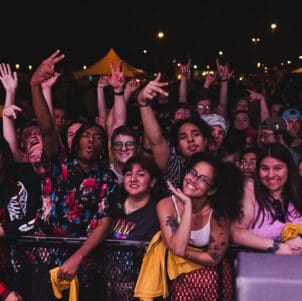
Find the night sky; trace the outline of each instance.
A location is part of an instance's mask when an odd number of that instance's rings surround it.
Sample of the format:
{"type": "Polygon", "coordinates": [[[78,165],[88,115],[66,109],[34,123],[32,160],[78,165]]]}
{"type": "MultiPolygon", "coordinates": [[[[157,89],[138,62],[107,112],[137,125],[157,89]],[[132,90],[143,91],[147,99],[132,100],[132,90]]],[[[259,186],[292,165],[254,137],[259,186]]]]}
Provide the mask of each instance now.
{"type": "Polygon", "coordinates": [[[0,4],[1,14],[1,31],[0,54],[1,60],[13,64],[18,63],[35,65],[57,49],[61,49],[66,55],[64,63],[70,70],[80,69],[84,64],[89,65],[95,62],[113,47],[124,60],[137,67],[152,71],[171,67],[173,58],[177,61],[186,61],[188,56],[192,56],[192,63],[202,67],[208,64],[213,65],[220,49],[224,52],[223,60],[227,61],[235,70],[247,71],[252,69],[258,60],[269,66],[278,65],[288,59],[293,61],[292,67],[302,65],[297,59],[302,53],[302,1],[295,1],[180,1],[184,4],[178,7],[171,2],[168,6],[164,0],[155,5],[154,1],[122,1],[111,1],[110,5],[103,1],[63,1],[38,1],[43,4],[33,4],[34,1],[11,1],[7,4],[0,4]],[[155,35],[161,29],[167,36],[160,41],[155,35]],[[250,41],[253,36],[258,36],[261,40],[257,46],[250,41]],[[274,22],[278,25],[277,29],[273,34],[269,25],[274,22]],[[143,54],[142,49],[147,49],[149,53],[143,54]]]}

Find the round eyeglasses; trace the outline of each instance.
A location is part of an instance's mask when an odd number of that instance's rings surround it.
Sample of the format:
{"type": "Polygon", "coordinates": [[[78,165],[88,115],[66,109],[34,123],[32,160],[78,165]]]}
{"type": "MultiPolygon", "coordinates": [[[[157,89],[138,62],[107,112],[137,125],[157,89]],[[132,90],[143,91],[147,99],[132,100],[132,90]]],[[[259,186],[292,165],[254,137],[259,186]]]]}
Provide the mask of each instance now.
{"type": "Polygon", "coordinates": [[[123,147],[124,145],[127,150],[131,150],[135,148],[136,146],[136,142],[134,141],[128,141],[124,142],[120,141],[116,141],[112,143],[112,148],[115,150],[121,150],[123,147]]]}

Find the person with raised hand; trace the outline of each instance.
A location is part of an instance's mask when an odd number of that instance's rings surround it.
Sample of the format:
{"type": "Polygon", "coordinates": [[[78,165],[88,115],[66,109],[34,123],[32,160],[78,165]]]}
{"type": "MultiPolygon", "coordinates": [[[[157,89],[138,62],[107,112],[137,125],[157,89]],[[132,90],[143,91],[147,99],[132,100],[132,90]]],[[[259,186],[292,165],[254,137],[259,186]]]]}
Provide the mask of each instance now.
{"type": "MultiPolygon", "coordinates": [[[[173,129],[170,142],[175,147],[176,152],[173,152],[170,147],[170,143],[164,136],[160,127],[159,123],[154,114],[150,105],[151,102],[158,93],[165,95],[169,94],[163,88],[167,86],[168,82],[160,82],[161,74],[159,73],[155,80],[149,82],[140,92],[138,98],[138,103],[140,107],[141,117],[144,129],[144,132],[149,141],[154,159],[158,166],[164,174],[164,178],[170,180],[175,187],[180,187],[187,159],[195,153],[202,151],[206,151],[211,134],[209,125],[202,119],[192,117],[177,121],[173,129]]],[[[164,193],[170,193],[165,186],[164,193]]]]}
{"type": "Polygon", "coordinates": [[[169,300],[222,300],[222,293],[224,300],[233,300],[231,267],[225,255],[229,243],[230,229],[230,223],[240,217],[241,200],[243,193],[243,174],[232,164],[222,162],[210,154],[199,152],[191,156],[188,161],[181,187],[176,187],[168,180],[168,186],[171,191],[172,195],[161,199],[158,203],[156,208],[161,230],[154,235],[145,254],[135,290],[135,297],[147,296],[151,297],[154,292],[158,293],[157,297],[161,293],[166,297],[165,285],[158,278],[156,272],[160,266],[160,274],[164,270],[172,283],[170,289],[169,300]],[[223,277],[222,292],[218,286],[223,277]],[[219,276],[218,270],[222,271],[222,276],[219,276]],[[149,274],[149,270],[153,272],[155,276],[149,274]]]}
{"type": "MultiPolygon", "coordinates": [[[[55,75],[55,67],[57,63],[63,60],[65,56],[58,50],[41,63],[34,72],[30,80],[34,108],[38,123],[40,127],[43,141],[43,155],[49,163],[49,172],[43,186],[43,191],[49,199],[48,207],[38,211],[36,220],[37,230],[37,235],[42,235],[70,237],[88,237],[81,247],[75,251],[68,252],[61,248],[54,248],[49,257],[49,269],[59,265],[57,275],[60,280],[71,280],[77,275],[80,281],[80,300],[99,300],[97,283],[90,280],[95,277],[91,274],[97,271],[95,259],[92,253],[101,243],[109,231],[113,216],[119,213],[118,206],[115,206],[119,199],[118,194],[119,190],[116,175],[99,159],[105,153],[107,146],[107,136],[103,127],[95,123],[83,125],[77,132],[73,140],[72,147],[73,158],[67,161],[61,154],[61,147],[58,133],[55,128],[52,118],[42,92],[41,83],[55,75]]],[[[33,256],[38,266],[44,262],[40,253],[33,249],[33,256]]],[[[41,280],[46,280],[44,275],[41,280]]]]}
{"type": "Polygon", "coordinates": [[[3,135],[6,140],[9,144],[14,156],[15,161],[19,162],[23,162],[27,161],[26,155],[22,152],[19,146],[17,135],[14,124],[14,121],[17,117],[18,112],[20,112],[23,110],[21,108],[15,105],[15,98],[16,92],[18,85],[18,79],[16,71],[12,72],[9,64],[1,63],[0,66],[0,79],[2,83],[5,90],[5,103],[3,111],[3,135]]]}
{"type": "Polygon", "coordinates": [[[189,80],[190,74],[191,62],[191,58],[189,58],[187,64],[180,64],[179,70],[181,75],[181,77],[179,85],[179,90],[178,99],[179,103],[186,103],[187,101],[187,81],[189,80]]]}
{"type": "Polygon", "coordinates": [[[243,209],[241,218],[233,222],[231,228],[231,238],[234,243],[240,246],[250,248],[262,252],[278,254],[287,254],[302,255],[302,240],[297,226],[301,228],[302,220],[302,191],[297,168],[290,153],[286,147],[279,143],[268,143],[263,145],[257,156],[256,170],[253,190],[246,190],[243,200],[243,209]],[[287,227],[291,227],[291,231],[286,230],[287,227]],[[284,233],[292,233],[288,236],[284,233]],[[285,235],[288,239],[283,239],[285,235]]]}
{"type": "Polygon", "coordinates": [[[218,59],[216,59],[216,63],[217,75],[220,81],[219,102],[217,108],[216,106],[216,111],[217,113],[225,118],[227,117],[227,112],[228,92],[228,83],[234,74],[234,71],[231,71],[228,64],[227,63],[224,65],[220,64],[218,59]]]}

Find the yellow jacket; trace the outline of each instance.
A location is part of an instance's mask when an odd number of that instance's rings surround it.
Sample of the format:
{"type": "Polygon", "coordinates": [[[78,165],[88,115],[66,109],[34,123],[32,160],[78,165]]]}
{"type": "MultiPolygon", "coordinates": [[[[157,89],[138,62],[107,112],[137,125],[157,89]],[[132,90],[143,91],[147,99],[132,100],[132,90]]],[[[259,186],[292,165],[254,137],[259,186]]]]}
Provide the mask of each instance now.
{"type": "Polygon", "coordinates": [[[294,238],[300,234],[302,234],[302,224],[292,223],[287,223],[284,227],[282,233],[282,237],[281,237],[283,242],[289,239],[290,239],[294,238]]]}
{"type": "Polygon", "coordinates": [[[139,274],[134,291],[134,297],[140,298],[140,300],[146,301],[153,300],[153,298],[162,296],[166,299],[169,294],[166,276],[168,274],[169,279],[172,280],[176,279],[181,274],[190,272],[197,269],[202,268],[202,266],[191,262],[184,258],[176,256],[166,248],[161,239],[161,233],[159,230],[153,237],[144,256],[139,274]],[[168,268],[166,268],[165,261],[165,256],[167,250],[168,254],[167,262],[168,268]]]}
{"type": "Polygon", "coordinates": [[[76,276],[71,280],[62,280],[57,277],[57,272],[59,269],[59,267],[55,267],[57,268],[54,268],[49,271],[50,275],[50,278],[54,295],[57,299],[61,299],[63,297],[62,292],[64,290],[69,289],[69,301],[78,301],[79,299],[79,288],[78,277],[76,276]]]}

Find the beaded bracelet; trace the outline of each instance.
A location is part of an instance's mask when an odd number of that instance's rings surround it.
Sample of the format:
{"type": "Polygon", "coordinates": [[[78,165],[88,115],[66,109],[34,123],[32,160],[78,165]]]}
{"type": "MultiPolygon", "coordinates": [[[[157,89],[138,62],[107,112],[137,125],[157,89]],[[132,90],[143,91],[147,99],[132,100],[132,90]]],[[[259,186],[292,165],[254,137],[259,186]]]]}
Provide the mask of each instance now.
{"type": "Polygon", "coordinates": [[[279,236],[275,237],[274,242],[272,247],[267,248],[266,253],[274,253],[280,248],[281,238],[282,237],[279,236]]]}

